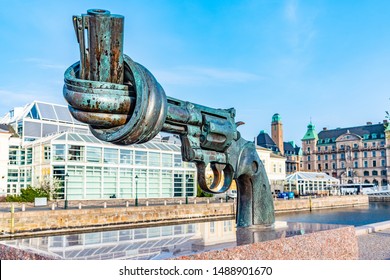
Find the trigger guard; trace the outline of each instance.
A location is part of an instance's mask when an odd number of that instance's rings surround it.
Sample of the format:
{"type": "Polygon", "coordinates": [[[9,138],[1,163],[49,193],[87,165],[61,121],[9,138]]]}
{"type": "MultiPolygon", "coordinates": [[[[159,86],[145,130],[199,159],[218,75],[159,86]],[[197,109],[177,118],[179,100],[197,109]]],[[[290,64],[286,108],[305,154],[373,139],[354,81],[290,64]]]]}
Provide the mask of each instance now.
{"type": "Polygon", "coordinates": [[[209,188],[207,185],[205,177],[205,163],[203,162],[199,162],[198,164],[197,162],[198,176],[198,182],[201,189],[206,192],[213,194],[218,194],[226,192],[230,187],[233,180],[233,169],[231,165],[227,164],[225,168],[223,169],[224,177],[224,182],[223,186],[220,189],[216,190],[212,190],[214,189],[218,186],[221,179],[221,172],[216,168],[215,164],[211,164],[211,167],[214,174],[214,179],[212,184],[209,188]]]}

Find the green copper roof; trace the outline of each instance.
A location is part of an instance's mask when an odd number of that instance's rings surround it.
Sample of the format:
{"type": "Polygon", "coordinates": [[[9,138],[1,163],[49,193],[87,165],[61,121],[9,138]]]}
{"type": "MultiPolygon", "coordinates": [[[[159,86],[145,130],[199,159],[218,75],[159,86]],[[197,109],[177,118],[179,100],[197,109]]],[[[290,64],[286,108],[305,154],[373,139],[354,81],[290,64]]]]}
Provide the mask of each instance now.
{"type": "Polygon", "coordinates": [[[385,126],[385,132],[390,132],[390,124],[388,123],[386,123],[385,126]]]}
{"type": "Polygon", "coordinates": [[[310,122],[308,126],[307,127],[307,131],[302,140],[302,141],[307,140],[314,140],[312,139],[318,140],[318,136],[315,130],[315,126],[310,122]]]}
{"type": "Polygon", "coordinates": [[[281,120],[281,116],[277,113],[275,113],[272,118],[272,122],[280,122],[281,120]]]}

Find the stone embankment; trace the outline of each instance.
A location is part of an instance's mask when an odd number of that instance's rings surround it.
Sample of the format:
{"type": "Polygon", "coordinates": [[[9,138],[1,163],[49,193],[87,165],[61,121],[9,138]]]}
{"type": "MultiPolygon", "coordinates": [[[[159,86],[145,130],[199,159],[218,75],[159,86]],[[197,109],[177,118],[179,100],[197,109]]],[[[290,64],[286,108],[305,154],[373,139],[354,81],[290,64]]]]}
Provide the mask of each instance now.
{"type": "MultiPolygon", "coordinates": [[[[205,200],[196,200],[192,199],[186,204],[182,202],[177,203],[173,201],[165,202],[161,205],[154,205],[143,202],[142,206],[135,207],[133,203],[126,208],[123,204],[115,205],[118,201],[110,200],[112,205],[99,201],[103,205],[95,206],[90,205],[78,208],[76,202],[72,202],[72,208],[66,210],[58,208],[40,208],[28,206],[24,208],[20,205],[16,205],[16,212],[9,211],[4,204],[0,215],[0,227],[1,233],[0,237],[9,237],[57,231],[74,232],[107,228],[117,228],[133,226],[148,226],[153,225],[191,221],[190,222],[214,219],[230,218],[234,218],[235,212],[235,205],[233,202],[215,203],[205,200]]],[[[328,208],[347,207],[369,204],[367,196],[360,195],[358,196],[328,197],[288,200],[274,200],[275,212],[300,211],[328,208]]]]}

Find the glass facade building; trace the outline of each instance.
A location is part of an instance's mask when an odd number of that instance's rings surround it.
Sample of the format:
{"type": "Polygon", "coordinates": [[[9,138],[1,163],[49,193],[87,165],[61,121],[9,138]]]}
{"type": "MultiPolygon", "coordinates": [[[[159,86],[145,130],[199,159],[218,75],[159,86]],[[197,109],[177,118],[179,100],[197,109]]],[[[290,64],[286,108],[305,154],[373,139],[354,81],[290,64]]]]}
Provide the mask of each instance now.
{"type": "Polygon", "coordinates": [[[76,121],[70,116],[65,106],[33,102],[17,116],[6,115],[3,120],[8,118],[8,123],[17,131],[19,142],[11,137],[7,148],[9,156],[6,194],[17,194],[28,185],[37,186],[44,180],[57,180],[60,186],[58,193],[59,198],[65,198],[69,200],[119,198],[150,198],[189,197],[196,196],[196,169],[194,163],[182,162],[180,145],[170,141],[164,141],[159,137],[147,143],[128,146],[119,146],[100,141],[91,134],[87,126],[76,121]]]}

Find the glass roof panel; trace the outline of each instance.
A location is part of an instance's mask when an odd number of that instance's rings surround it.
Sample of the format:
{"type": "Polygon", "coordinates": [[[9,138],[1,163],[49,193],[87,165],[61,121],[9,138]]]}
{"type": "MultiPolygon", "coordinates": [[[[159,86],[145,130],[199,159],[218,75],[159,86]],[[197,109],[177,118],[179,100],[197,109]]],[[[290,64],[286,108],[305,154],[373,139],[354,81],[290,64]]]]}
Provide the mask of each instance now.
{"type": "Polygon", "coordinates": [[[49,104],[39,103],[37,103],[42,119],[58,120],[54,110],[53,105],[49,104]]]}
{"type": "Polygon", "coordinates": [[[54,105],[54,109],[57,115],[59,121],[68,122],[72,123],[73,122],[72,117],[67,107],[63,107],[54,105]]]}
{"type": "Polygon", "coordinates": [[[72,134],[68,134],[70,135],[75,139],[77,139],[74,141],[78,141],[83,142],[82,138],[78,136],[80,135],[73,133],[72,134]]]}

